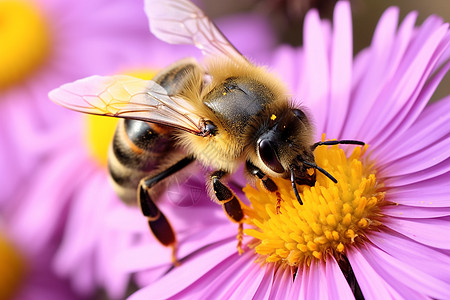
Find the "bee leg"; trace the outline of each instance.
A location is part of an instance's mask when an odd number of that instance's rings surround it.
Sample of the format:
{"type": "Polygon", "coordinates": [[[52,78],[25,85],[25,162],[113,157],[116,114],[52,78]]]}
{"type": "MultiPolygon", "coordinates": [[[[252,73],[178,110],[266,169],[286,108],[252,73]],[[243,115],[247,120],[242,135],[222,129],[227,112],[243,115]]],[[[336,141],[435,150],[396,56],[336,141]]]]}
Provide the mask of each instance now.
{"type": "Polygon", "coordinates": [[[277,197],[276,212],[278,215],[280,212],[281,202],[282,200],[280,192],[278,191],[278,187],[272,179],[270,178],[263,172],[249,161],[247,161],[246,164],[246,168],[247,172],[253,176],[256,176],[262,183],[266,190],[270,192],[275,193],[277,197]]]}
{"type": "Polygon", "coordinates": [[[176,257],[177,244],[175,234],[169,222],[163,213],[159,209],[155,203],[151,198],[149,193],[151,188],[161,181],[179,171],[195,160],[191,157],[185,157],[167,169],[156,175],[142,179],[139,184],[138,191],[138,201],[143,215],[147,217],[149,226],[153,234],[162,245],[172,247],[172,260],[175,265],[179,264],[176,257]]]}
{"type": "Polygon", "coordinates": [[[239,254],[243,253],[242,245],[243,235],[243,222],[244,214],[239,200],[230,188],[220,180],[228,173],[220,170],[212,173],[210,176],[212,187],[215,197],[222,206],[225,212],[231,221],[235,222],[239,224],[237,237],[238,241],[237,247],[239,254]]]}

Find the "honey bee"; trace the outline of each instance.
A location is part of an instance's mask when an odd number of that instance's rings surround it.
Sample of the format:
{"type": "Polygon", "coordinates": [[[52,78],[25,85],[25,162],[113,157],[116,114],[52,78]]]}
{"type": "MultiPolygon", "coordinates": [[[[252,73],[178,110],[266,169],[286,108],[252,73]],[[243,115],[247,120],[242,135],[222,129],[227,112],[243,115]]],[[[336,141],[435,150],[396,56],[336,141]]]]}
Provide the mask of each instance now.
{"type": "Polygon", "coordinates": [[[252,64],[237,50],[199,8],[187,0],[147,0],[145,7],[152,33],[167,43],[196,45],[207,57],[203,65],[191,58],[178,61],[160,72],[150,81],[123,75],[101,77],[93,76],[66,84],[50,92],[49,96],[53,101],[70,109],[85,113],[122,118],[117,127],[108,155],[108,167],[111,180],[119,197],[126,202],[137,200],[153,234],[161,244],[172,247],[175,262],[176,236],[168,220],[158,208],[153,191],[158,184],[196,161],[214,170],[207,178],[211,198],[222,206],[229,219],[238,224],[238,249],[241,253],[242,231],[244,215],[240,201],[224,179],[243,164],[250,178],[261,182],[269,193],[278,193],[278,187],[271,178],[280,177],[291,181],[296,198],[302,204],[296,185],[314,185],[317,170],[336,182],[334,177],[316,164],[313,152],[319,145],[346,144],[364,145],[363,142],[351,140],[313,142],[313,126],[304,109],[294,106],[287,95],[287,90],[281,81],[263,67],[252,64]]]}

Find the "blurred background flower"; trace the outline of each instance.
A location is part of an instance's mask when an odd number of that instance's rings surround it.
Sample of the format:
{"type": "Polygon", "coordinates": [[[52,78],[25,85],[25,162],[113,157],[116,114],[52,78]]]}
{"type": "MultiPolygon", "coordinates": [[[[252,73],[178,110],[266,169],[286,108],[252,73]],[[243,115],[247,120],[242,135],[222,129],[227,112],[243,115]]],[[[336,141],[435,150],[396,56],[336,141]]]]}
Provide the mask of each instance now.
{"type": "MultiPolygon", "coordinates": [[[[138,209],[125,207],[116,197],[108,185],[104,162],[105,146],[114,129],[114,121],[100,120],[73,113],[50,102],[46,93],[61,84],[94,74],[107,74],[155,71],[178,59],[188,56],[200,56],[192,47],[170,46],[155,39],[149,33],[142,1],[116,0],[0,0],[0,109],[2,116],[0,130],[0,215],[3,219],[1,230],[9,249],[17,249],[17,299],[26,299],[39,295],[46,299],[69,299],[97,297],[123,298],[129,285],[130,274],[139,271],[136,280],[140,286],[145,286],[166,272],[170,253],[154,241],[138,209]]],[[[299,88],[309,81],[300,81],[299,64],[303,52],[285,45],[270,55],[276,39],[271,28],[278,30],[278,41],[299,45],[302,19],[308,5],[291,15],[289,23],[282,15],[265,14],[273,4],[249,0],[252,4],[245,1],[206,1],[201,4],[236,47],[258,63],[270,63],[275,70],[282,70],[281,75],[296,94],[308,89],[299,88]],[[249,11],[258,11],[259,15],[249,14],[249,11]],[[273,21],[270,27],[265,18],[273,21]],[[287,69],[286,64],[297,67],[287,69]]],[[[224,218],[222,210],[208,200],[204,188],[203,174],[195,174],[182,186],[175,186],[164,195],[161,206],[180,233],[180,257],[198,250],[199,245],[222,241],[225,232],[230,232],[229,245],[234,243],[235,228],[224,218]],[[197,214],[204,216],[193,221],[191,216],[197,214]],[[204,228],[205,221],[212,227],[204,228]]],[[[379,15],[368,3],[359,1],[356,5],[355,20],[376,20],[379,15]]],[[[355,29],[355,49],[360,49],[360,41],[367,42],[372,30],[358,25],[355,29]]],[[[244,257],[257,275],[252,256],[247,253],[244,257]]],[[[242,178],[237,176],[235,189],[244,187],[242,178]]],[[[0,262],[15,260],[6,255],[0,258],[0,262]]],[[[268,281],[273,271],[264,274],[264,280],[268,281]]],[[[357,60],[367,60],[367,55],[361,54],[357,60]]],[[[433,8],[432,4],[427,3],[426,9],[433,8]]],[[[327,10],[321,10],[321,14],[327,14],[327,10]]]]}

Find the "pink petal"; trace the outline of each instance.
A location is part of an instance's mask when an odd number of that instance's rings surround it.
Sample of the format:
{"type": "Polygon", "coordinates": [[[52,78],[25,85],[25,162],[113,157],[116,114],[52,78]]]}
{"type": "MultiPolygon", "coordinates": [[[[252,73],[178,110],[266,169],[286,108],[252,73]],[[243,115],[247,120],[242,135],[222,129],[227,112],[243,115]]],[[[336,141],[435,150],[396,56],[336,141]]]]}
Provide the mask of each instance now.
{"type": "Polygon", "coordinates": [[[327,292],[327,283],[325,273],[325,269],[322,262],[318,262],[317,260],[312,260],[309,268],[309,272],[307,272],[308,283],[306,287],[306,299],[323,299],[328,297],[327,292]]]}
{"type": "MultiPolygon", "coordinates": [[[[301,299],[308,299],[309,283],[311,268],[305,264],[302,269],[300,267],[298,270],[296,278],[296,281],[302,281],[299,285],[299,289],[298,298],[301,299]]],[[[298,287],[294,287],[297,291],[298,287]]]]}
{"type": "Polygon", "coordinates": [[[303,271],[301,268],[298,268],[296,273],[295,280],[294,280],[290,290],[290,293],[288,299],[300,299],[302,298],[301,293],[303,277],[304,276],[303,271]]]}
{"type": "MultiPolygon", "coordinates": [[[[284,45],[277,48],[277,49],[273,55],[273,59],[271,63],[271,67],[276,73],[287,87],[290,92],[296,91],[301,80],[301,73],[303,60],[301,58],[301,49],[295,49],[289,46],[284,45]]],[[[302,104],[303,99],[295,97],[292,101],[298,106],[302,104]]]]}
{"type": "Polygon", "coordinates": [[[270,295],[273,284],[275,272],[275,266],[274,264],[270,264],[265,268],[264,272],[264,276],[256,292],[253,297],[253,299],[258,299],[265,300],[269,299],[269,295],[270,295]]]}
{"type": "Polygon", "coordinates": [[[392,131],[403,119],[402,115],[406,115],[415,101],[438,59],[444,48],[442,46],[439,52],[439,46],[445,35],[447,29],[442,27],[438,30],[432,32],[429,38],[424,40],[415,49],[411,46],[407,49],[415,54],[406,53],[394,75],[385,86],[378,97],[378,99],[383,101],[383,105],[372,115],[370,125],[379,128],[378,135],[369,135],[366,137],[370,140],[377,138],[377,140],[383,140],[382,136],[390,136],[392,131]],[[389,123],[389,128],[386,127],[389,123]]]}
{"type": "Polygon", "coordinates": [[[177,298],[187,298],[195,296],[195,298],[208,299],[226,299],[237,298],[236,289],[241,286],[242,280],[244,278],[248,275],[249,270],[254,264],[254,252],[249,251],[240,256],[234,255],[218,265],[212,270],[203,276],[187,289],[176,295],[177,298]]]}
{"type": "MultiPolygon", "coordinates": [[[[403,63],[407,69],[403,71],[399,69],[399,79],[393,79],[393,83],[399,81],[394,90],[388,91],[386,96],[391,97],[394,105],[391,109],[391,117],[387,117],[380,120],[386,126],[380,128],[379,134],[373,140],[377,143],[382,143],[387,139],[395,132],[401,132],[410,126],[415,120],[428,102],[432,94],[450,66],[449,62],[436,74],[432,75],[432,72],[435,68],[440,58],[444,53],[449,43],[449,38],[444,36],[447,32],[447,25],[443,25],[440,29],[430,33],[430,38],[421,42],[424,43],[417,54],[411,55],[415,58],[410,61],[405,58],[403,63]],[[420,74],[420,76],[415,75],[420,74]]],[[[378,112],[380,115],[384,112],[378,112]]]]}
{"type": "Polygon", "coordinates": [[[101,228],[100,224],[102,220],[99,216],[107,210],[108,197],[114,197],[112,191],[109,187],[104,172],[90,175],[89,182],[91,183],[79,188],[80,190],[72,206],[65,230],[65,237],[56,257],[56,264],[59,271],[65,274],[72,268],[76,267],[83,259],[83,256],[88,255],[97,241],[101,228]],[[104,196],[99,195],[100,193],[104,196]]]}
{"type": "Polygon", "coordinates": [[[450,265],[450,257],[434,249],[418,243],[393,232],[374,232],[366,237],[383,251],[395,258],[406,263],[414,262],[413,267],[418,269],[422,272],[427,273],[436,278],[444,281],[448,284],[450,284],[450,269],[446,266],[450,265]]]}
{"type": "Polygon", "coordinates": [[[353,293],[336,260],[333,256],[330,256],[325,263],[326,271],[325,269],[326,275],[327,288],[328,294],[328,298],[333,299],[353,299],[354,297],[353,293]]]}
{"type": "MultiPolygon", "coordinates": [[[[142,245],[137,245],[128,249],[117,258],[120,262],[121,267],[129,271],[136,271],[163,266],[163,265],[170,266],[171,258],[171,250],[168,248],[163,246],[156,241],[152,235],[148,234],[149,240],[145,239],[142,245]],[[152,255],[148,255],[148,253],[152,253],[152,255]]],[[[187,238],[183,238],[179,243],[178,256],[181,259],[190,255],[200,248],[222,241],[225,239],[233,239],[236,233],[235,232],[231,233],[227,226],[212,226],[206,227],[201,230],[190,232],[187,238]],[[227,232],[231,234],[223,234],[227,232]]],[[[142,224],[146,226],[144,235],[148,232],[147,224],[142,224]]],[[[181,234],[178,236],[179,240],[182,236],[181,234]]]]}
{"type": "Polygon", "coordinates": [[[450,238],[449,231],[450,225],[448,217],[433,219],[400,219],[392,217],[385,220],[384,225],[399,233],[400,233],[418,242],[432,247],[444,249],[450,249],[450,238]]]}
{"type": "Polygon", "coordinates": [[[450,122],[450,114],[444,114],[441,112],[450,111],[450,96],[426,107],[420,118],[409,128],[404,133],[399,134],[377,147],[373,154],[373,158],[380,162],[383,166],[391,162],[427,147],[445,137],[449,131],[445,125],[450,122]]]}
{"type": "Polygon", "coordinates": [[[398,8],[390,7],[384,12],[379,21],[375,31],[372,43],[368,52],[364,53],[365,58],[363,61],[366,63],[365,68],[361,69],[364,73],[354,72],[361,75],[361,81],[354,81],[355,87],[353,98],[350,106],[348,118],[352,122],[347,124],[343,136],[355,139],[365,137],[358,133],[367,121],[371,119],[370,115],[373,113],[373,108],[376,107],[376,100],[387,79],[387,75],[390,74],[387,56],[389,55],[393,42],[398,19],[398,8]]]}
{"type": "Polygon", "coordinates": [[[448,173],[447,173],[440,176],[400,187],[390,188],[386,195],[386,200],[396,203],[410,206],[431,207],[449,207],[450,204],[448,200],[448,196],[450,192],[450,186],[448,180],[448,173]]]}
{"type": "Polygon", "coordinates": [[[287,299],[287,296],[293,283],[293,277],[292,270],[289,268],[278,268],[276,272],[269,299],[287,299]]]}
{"type": "Polygon", "coordinates": [[[273,269],[273,265],[267,265],[261,266],[257,264],[252,261],[252,263],[249,270],[242,276],[238,280],[239,283],[233,292],[232,297],[236,299],[251,299],[252,297],[256,297],[258,290],[260,294],[262,290],[266,289],[268,296],[271,289],[267,284],[266,274],[269,272],[274,273],[273,269]]]}
{"type": "Polygon", "coordinates": [[[379,275],[392,284],[393,287],[404,297],[408,299],[417,299],[417,297],[424,298],[427,296],[437,299],[445,299],[449,296],[448,284],[438,278],[433,277],[427,273],[417,269],[413,263],[410,263],[414,260],[409,260],[406,262],[395,258],[389,254],[375,247],[369,247],[366,252],[363,250],[364,255],[368,261],[377,271],[379,275]]]}
{"type": "Polygon", "coordinates": [[[414,219],[415,218],[419,219],[428,218],[434,218],[446,216],[450,216],[450,211],[448,207],[420,207],[408,206],[399,204],[394,206],[387,206],[383,208],[382,213],[388,216],[400,218],[410,218],[414,219]]]}
{"type": "Polygon", "coordinates": [[[325,114],[321,113],[324,107],[327,103],[329,84],[328,80],[329,76],[328,71],[329,70],[327,52],[327,42],[325,33],[322,27],[318,12],[312,9],[305,17],[304,34],[304,49],[303,62],[304,68],[301,76],[302,80],[297,94],[299,98],[305,101],[306,106],[312,110],[314,117],[314,122],[317,132],[323,132],[325,123],[325,114]]]}
{"type": "Polygon", "coordinates": [[[392,176],[404,175],[407,174],[421,171],[430,167],[438,164],[442,162],[450,157],[450,136],[445,138],[438,140],[424,149],[405,157],[393,161],[388,165],[384,168],[381,169],[380,173],[392,176]]]}
{"type": "Polygon", "coordinates": [[[384,279],[384,278],[379,275],[370,264],[366,258],[367,256],[359,250],[355,249],[351,251],[350,250],[347,256],[354,272],[357,280],[365,299],[401,299],[401,297],[384,279]]]}
{"type": "Polygon", "coordinates": [[[423,181],[427,181],[435,179],[440,176],[446,176],[443,174],[450,173],[450,158],[438,164],[420,171],[403,175],[386,178],[384,181],[385,185],[389,187],[398,187],[407,186],[414,183],[423,181]]]}
{"type": "Polygon", "coordinates": [[[353,48],[351,14],[349,2],[337,2],[334,12],[334,29],[332,39],[331,51],[330,92],[330,100],[326,110],[328,110],[325,131],[330,138],[339,138],[347,113],[351,89],[352,67],[352,54],[353,48]]]}
{"type": "Polygon", "coordinates": [[[79,154],[75,151],[68,150],[56,159],[52,159],[35,174],[35,181],[31,183],[23,197],[23,203],[21,203],[21,211],[19,215],[15,217],[11,230],[15,231],[14,236],[20,237],[20,244],[25,243],[24,249],[39,249],[49,242],[59,227],[58,224],[62,220],[56,216],[64,215],[64,210],[67,206],[67,203],[70,199],[69,195],[74,193],[79,184],[85,181],[92,171],[90,168],[86,168],[83,162],[79,160],[79,154]],[[72,168],[74,161],[80,161],[76,175],[66,172],[66,170],[72,168]],[[39,235],[39,239],[34,238],[39,235]]]}
{"type": "Polygon", "coordinates": [[[129,297],[130,300],[147,299],[166,299],[179,293],[194,283],[208,272],[231,256],[234,256],[236,252],[236,245],[235,240],[210,246],[199,251],[187,260],[183,262],[183,265],[172,270],[159,280],[152,284],[138,291],[129,297]]]}

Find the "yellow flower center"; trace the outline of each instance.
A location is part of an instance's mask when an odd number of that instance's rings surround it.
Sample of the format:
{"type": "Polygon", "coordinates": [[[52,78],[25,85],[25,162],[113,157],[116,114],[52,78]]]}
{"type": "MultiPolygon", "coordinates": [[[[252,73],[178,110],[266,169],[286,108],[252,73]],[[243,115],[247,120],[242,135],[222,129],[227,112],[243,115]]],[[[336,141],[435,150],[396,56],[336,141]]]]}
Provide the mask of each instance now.
{"type": "Polygon", "coordinates": [[[42,64],[44,60],[48,55],[50,46],[49,29],[41,12],[34,2],[29,1],[13,0],[2,0],[0,3],[0,91],[5,88],[18,82],[26,77],[42,64]]]}
{"type": "Polygon", "coordinates": [[[19,252],[15,248],[7,238],[0,232],[0,296],[0,300],[4,300],[11,299],[15,295],[24,279],[26,272],[25,261],[19,252]]]}
{"type": "Polygon", "coordinates": [[[254,228],[245,229],[244,233],[255,238],[255,242],[250,244],[265,262],[275,262],[295,267],[305,264],[309,265],[312,259],[326,259],[326,255],[333,255],[337,257],[349,247],[364,241],[364,236],[371,230],[380,225],[380,207],[384,202],[384,192],[381,192],[381,186],[376,177],[373,165],[369,163],[367,159],[363,159],[363,155],[367,148],[356,147],[351,156],[347,158],[343,150],[337,145],[331,147],[320,146],[314,151],[316,163],[330,173],[338,180],[337,185],[321,173],[317,172],[317,179],[314,187],[304,186],[299,186],[300,195],[304,204],[300,205],[294,194],[290,181],[279,179],[274,180],[278,186],[282,200],[281,204],[274,193],[269,193],[260,185],[256,189],[248,185],[243,189],[252,206],[244,209],[248,218],[246,222],[254,228]],[[281,205],[277,214],[277,200],[281,205]]]}
{"type": "MultiPolygon", "coordinates": [[[[86,122],[85,123],[85,140],[89,152],[96,162],[102,167],[107,167],[107,155],[109,146],[113,138],[118,121],[118,119],[109,117],[92,115],[85,115],[86,122]]],[[[147,70],[134,70],[136,71],[128,72],[128,74],[142,79],[149,80],[155,76],[155,72],[147,70]]]]}

